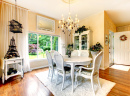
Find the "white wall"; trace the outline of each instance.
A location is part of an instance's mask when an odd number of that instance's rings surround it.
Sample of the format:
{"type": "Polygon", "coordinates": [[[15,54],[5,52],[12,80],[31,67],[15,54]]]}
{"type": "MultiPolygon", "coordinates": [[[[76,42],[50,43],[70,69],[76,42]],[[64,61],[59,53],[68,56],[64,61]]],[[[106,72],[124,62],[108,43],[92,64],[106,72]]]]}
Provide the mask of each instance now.
{"type": "Polygon", "coordinates": [[[33,59],[35,60],[30,60],[30,65],[31,69],[36,69],[37,68],[44,67],[48,66],[48,62],[47,59],[33,59]]]}

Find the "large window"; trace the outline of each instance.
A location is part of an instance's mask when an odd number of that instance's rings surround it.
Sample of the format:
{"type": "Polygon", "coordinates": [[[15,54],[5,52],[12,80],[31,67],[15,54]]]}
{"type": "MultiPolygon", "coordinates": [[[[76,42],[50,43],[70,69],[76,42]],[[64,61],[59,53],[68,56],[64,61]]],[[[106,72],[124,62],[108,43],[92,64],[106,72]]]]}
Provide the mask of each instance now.
{"type": "Polygon", "coordinates": [[[58,51],[58,37],[54,36],[45,35],[41,34],[29,33],[28,37],[29,41],[29,59],[43,58],[47,58],[46,57],[45,51],[48,50],[49,51],[54,50],[58,51]]]}

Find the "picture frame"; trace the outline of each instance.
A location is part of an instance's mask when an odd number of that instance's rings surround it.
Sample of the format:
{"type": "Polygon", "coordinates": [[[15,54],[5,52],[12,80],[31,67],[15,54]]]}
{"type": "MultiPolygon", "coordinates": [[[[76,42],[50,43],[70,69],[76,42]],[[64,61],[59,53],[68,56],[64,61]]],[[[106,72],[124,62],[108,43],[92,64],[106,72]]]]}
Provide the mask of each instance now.
{"type": "Polygon", "coordinates": [[[55,20],[50,19],[37,15],[37,30],[40,31],[52,32],[55,33],[55,20]]]}

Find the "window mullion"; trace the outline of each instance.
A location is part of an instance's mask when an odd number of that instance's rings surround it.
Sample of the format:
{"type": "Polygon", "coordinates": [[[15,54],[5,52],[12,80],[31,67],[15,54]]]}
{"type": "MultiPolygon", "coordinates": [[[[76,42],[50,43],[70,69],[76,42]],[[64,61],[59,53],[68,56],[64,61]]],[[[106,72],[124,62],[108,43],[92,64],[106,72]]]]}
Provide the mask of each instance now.
{"type": "Polygon", "coordinates": [[[52,50],[52,35],[51,37],[51,52],[52,50]]]}
{"type": "Polygon", "coordinates": [[[38,43],[39,39],[39,34],[37,34],[37,58],[39,58],[38,53],[38,49],[39,41],[38,43]]]}

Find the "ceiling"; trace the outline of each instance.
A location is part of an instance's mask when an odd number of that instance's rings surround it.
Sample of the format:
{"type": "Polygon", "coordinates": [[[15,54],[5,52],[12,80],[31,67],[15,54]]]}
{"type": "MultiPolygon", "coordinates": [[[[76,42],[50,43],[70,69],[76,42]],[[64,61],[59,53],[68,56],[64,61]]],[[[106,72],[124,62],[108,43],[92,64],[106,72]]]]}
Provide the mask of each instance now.
{"type": "MultiPolygon", "coordinates": [[[[116,25],[117,26],[127,25],[130,24],[130,0],[78,0],[74,1],[74,0],[73,1],[70,5],[71,16],[74,18],[77,13],[79,19],[81,20],[87,17],[92,15],[104,11],[102,10],[106,10],[108,14],[112,20],[116,25]]],[[[69,11],[69,4],[62,1],[68,1],[66,0],[17,0],[17,3],[18,5],[31,10],[32,11],[48,16],[56,19],[58,20],[62,19],[61,18],[62,13],[66,19],[67,18],[69,11]]],[[[3,0],[11,3],[15,3],[15,0],[3,0]]]]}

